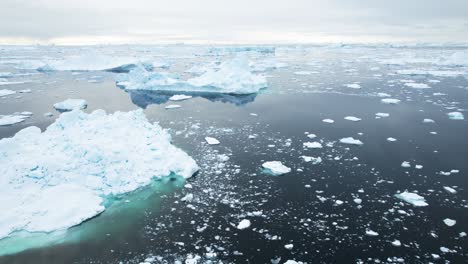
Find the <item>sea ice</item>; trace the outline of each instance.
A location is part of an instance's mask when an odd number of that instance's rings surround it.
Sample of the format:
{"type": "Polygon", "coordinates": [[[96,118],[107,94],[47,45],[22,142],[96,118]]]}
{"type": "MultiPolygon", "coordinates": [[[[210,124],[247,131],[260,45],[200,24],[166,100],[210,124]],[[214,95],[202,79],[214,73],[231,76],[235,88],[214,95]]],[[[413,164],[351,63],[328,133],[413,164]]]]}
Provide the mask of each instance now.
{"type": "Polygon", "coordinates": [[[377,236],[380,235],[376,232],[372,230],[368,229],[367,229],[365,233],[367,236],[377,236]]]}
{"type": "Polygon", "coordinates": [[[418,83],[408,82],[410,83],[405,83],[406,86],[417,89],[423,89],[432,88],[426,84],[422,83],[418,83]]]}
{"type": "Polygon", "coordinates": [[[267,170],[267,172],[272,174],[275,175],[280,175],[285,174],[291,172],[291,169],[282,164],[280,161],[269,161],[262,164],[262,167],[267,170]]]}
{"type": "Polygon", "coordinates": [[[0,97],[6,96],[8,95],[15,94],[16,92],[12,90],[6,89],[0,89],[0,97]]]}
{"type": "Polygon", "coordinates": [[[455,225],[456,224],[456,220],[451,219],[447,218],[442,221],[448,226],[451,227],[455,225]]]}
{"type": "Polygon", "coordinates": [[[215,138],[211,137],[205,137],[206,142],[210,145],[216,145],[220,144],[220,141],[215,138]]]}
{"type": "Polygon", "coordinates": [[[428,206],[428,205],[423,197],[415,193],[411,193],[406,191],[402,193],[400,193],[395,195],[395,197],[402,200],[415,206],[420,207],[428,206]]]}
{"type": "Polygon", "coordinates": [[[376,115],[375,113],[376,117],[382,118],[383,117],[387,117],[391,116],[387,113],[376,113],[376,115]]]}
{"type": "Polygon", "coordinates": [[[423,123],[435,123],[435,121],[431,119],[425,119],[424,118],[423,123]]]}
{"type": "Polygon", "coordinates": [[[331,123],[329,124],[334,123],[334,120],[330,119],[329,119],[323,119],[322,122],[327,123],[331,123]]]}
{"type": "Polygon", "coordinates": [[[181,108],[181,105],[173,104],[165,106],[165,109],[174,109],[181,108]]]}
{"type": "Polygon", "coordinates": [[[346,137],[348,138],[343,138],[339,140],[340,142],[344,144],[359,145],[363,145],[363,142],[357,139],[355,139],[352,137],[346,137]]]}
{"type": "Polygon", "coordinates": [[[444,190],[451,194],[455,194],[458,192],[456,190],[450,187],[446,186],[442,187],[444,188],[444,190]]]}
{"type": "Polygon", "coordinates": [[[305,156],[301,156],[305,162],[313,162],[311,163],[315,165],[320,163],[322,162],[322,158],[320,157],[315,157],[305,156]]]}
{"type": "Polygon", "coordinates": [[[447,114],[449,118],[449,119],[456,120],[462,120],[464,119],[464,115],[460,112],[451,112],[447,114]]]}
{"type": "Polygon", "coordinates": [[[25,113],[17,113],[10,115],[0,115],[0,126],[4,126],[11,125],[25,121],[25,120],[31,116],[32,115],[28,112],[23,112],[25,113]]]}
{"type": "Polygon", "coordinates": [[[303,145],[304,147],[309,148],[315,148],[313,149],[321,148],[323,147],[321,143],[319,142],[304,142],[303,145]]]}
{"type": "Polygon", "coordinates": [[[362,120],[362,119],[357,117],[351,116],[347,116],[343,119],[350,121],[357,122],[362,120]]]}
{"type": "Polygon", "coordinates": [[[56,103],[53,105],[55,109],[59,110],[60,111],[69,111],[77,109],[83,109],[87,107],[87,103],[85,100],[81,99],[65,99],[67,100],[57,103],[56,103]]]}
{"type": "Polygon", "coordinates": [[[251,221],[247,219],[244,219],[242,220],[238,223],[237,228],[238,229],[242,230],[250,227],[251,223],[251,221]]]}
{"type": "Polygon", "coordinates": [[[354,84],[345,84],[346,87],[354,89],[361,89],[361,88],[360,84],[356,83],[352,83],[354,84]]]}
{"type": "Polygon", "coordinates": [[[383,98],[385,99],[381,99],[381,102],[385,104],[397,104],[401,102],[399,99],[387,98],[383,98]]]}
{"type": "Polygon", "coordinates": [[[172,145],[170,135],[158,125],[149,123],[142,110],[107,114],[102,110],[96,110],[89,115],[77,109],[63,114],[43,132],[37,127],[29,127],[20,131],[13,137],[0,140],[0,199],[0,239],[10,235],[16,231],[39,232],[48,232],[68,228],[96,215],[105,209],[107,197],[127,193],[149,184],[155,178],[159,178],[175,174],[187,178],[193,175],[199,169],[194,160],[184,152],[172,145]]]}
{"type": "Polygon", "coordinates": [[[390,137],[386,139],[388,140],[386,141],[393,142],[397,141],[398,140],[392,137],[390,137]]]}
{"type": "Polygon", "coordinates": [[[169,98],[169,100],[174,101],[179,101],[186,100],[192,98],[192,96],[181,94],[177,94],[172,96],[169,98]]]}

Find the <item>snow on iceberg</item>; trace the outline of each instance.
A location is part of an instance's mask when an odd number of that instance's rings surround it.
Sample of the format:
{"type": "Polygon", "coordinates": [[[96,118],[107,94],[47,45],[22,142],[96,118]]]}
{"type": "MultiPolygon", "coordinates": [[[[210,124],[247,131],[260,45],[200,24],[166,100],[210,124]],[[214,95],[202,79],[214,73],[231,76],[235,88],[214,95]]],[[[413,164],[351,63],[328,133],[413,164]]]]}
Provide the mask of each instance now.
{"type": "Polygon", "coordinates": [[[142,110],[107,114],[102,110],[96,110],[89,115],[77,109],[63,114],[43,132],[37,127],[29,127],[20,131],[13,137],[0,140],[0,199],[0,239],[9,236],[16,231],[39,232],[49,232],[68,228],[94,216],[105,210],[107,198],[136,190],[141,187],[150,184],[153,179],[175,174],[187,178],[193,175],[198,169],[196,162],[187,154],[173,145],[169,134],[158,125],[149,123],[142,110]]]}
{"type": "Polygon", "coordinates": [[[395,195],[395,197],[402,200],[415,206],[420,207],[428,206],[428,205],[425,200],[425,198],[415,193],[411,193],[406,191],[402,193],[400,193],[395,195]]]}
{"type": "Polygon", "coordinates": [[[77,109],[84,109],[87,107],[87,103],[85,100],[81,99],[67,99],[61,102],[57,103],[56,103],[53,105],[55,109],[56,109],[60,111],[71,111],[77,109]]]}
{"type": "Polygon", "coordinates": [[[148,71],[143,67],[138,67],[130,71],[129,74],[120,75],[117,81],[117,85],[127,90],[138,90],[179,91],[191,92],[214,93],[239,94],[250,94],[257,93],[259,90],[267,87],[267,82],[264,76],[252,73],[247,58],[240,56],[224,62],[220,65],[218,70],[208,69],[203,75],[185,80],[179,79],[178,76],[169,73],[153,72],[148,71]]]}

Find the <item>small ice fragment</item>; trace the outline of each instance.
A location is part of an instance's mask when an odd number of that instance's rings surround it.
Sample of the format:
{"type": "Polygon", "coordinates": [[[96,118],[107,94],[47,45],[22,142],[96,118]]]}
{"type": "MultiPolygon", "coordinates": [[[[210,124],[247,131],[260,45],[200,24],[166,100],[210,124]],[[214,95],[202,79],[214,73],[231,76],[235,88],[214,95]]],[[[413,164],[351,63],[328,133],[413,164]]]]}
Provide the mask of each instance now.
{"type": "Polygon", "coordinates": [[[398,140],[392,137],[390,137],[386,139],[388,140],[386,141],[393,142],[397,141],[398,140]]]}
{"type": "Polygon", "coordinates": [[[449,118],[449,119],[454,120],[462,120],[464,119],[464,115],[460,112],[451,112],[447,114],[449,118]]]}
{"type": "Polygon", "coordinates": [[[181,105],[172,104],[170,105],[165,106],[165,109],[174,109],[181,108],[181,105]]]}
{"type": "Polygon", "coordinates": [[[345,84],[346,87],[356,89],[361,89],[361,88],[360,84],[356,83],[352,83],[354,84],[345,84]]]}
{"type": "Polygon", "coordinates": [[[246,219],[244,219],[240,221],[237,226],[237,229],[242,230],[250,227],[251,223],[250,220],[246,219]]]}
{"type": "Polygon", "coordinates": [[[455,225],[456,224],[456,220],[451,219],[447,218],[442,221],[448,226],[451,227],[455,225]]]}
{"type": "Polygon", "coordinates": [[[308,134],[307,137],[311,139],[318,137],[316,135],[311,133],[312,134],[308,134]]]}
{"type": "Polygon", "coordinates": [[[85,100],[81,99],[67,99],[67,100],[54,104],[54,108],[60,111],[71,111],[77,109],[84,109],[87,107],[87,103],[85,100]]]}
{"type": "Polygon", "coordinates": [[[188,202],[188,203],[192,202],[193,198],[194,200],[194,195],[190,193],[186,195],[180,200],[183,201],[188,202]]]}
{"type": "Polygon", "coordinates": [[[401,165],[401,167],[407,168],[411,167],[410,163],[407,161],[403,161],[401,165]]]}
{"type": "Polygon", "coordinates": [[[422,83],[417,83],[409,82],[404,84],[406,85],[406,86],[417,89],[423,89],[432,88],[426,84],[422,83]]]}
{"type": "Polygon", "coordinates": [[[435,123],[435,121],[431,119],[425,119],[424,118],[423,123],[435,123]]]}
{"type": "Polygon", "coordinates": [[[6,89],[1,89],[0,92],[0,97],[6,96],[8,95],[15,94],[16,92],[12,90],[6,89]]]}
{"type": "Polygon", "coordinates": [[[391,116],[387,113],[376,113],[376,115],[375,113],[376,117],[381,117],[379,118],[383,117],[387,117],[391,116]]]}
{"type": "Polygon", "coordinates": [[[45,115],[43,116],[48,117],[52,117],[53,115],[53,113],[49,112],[43,114],[45,115]]]}
{"type": "Polygon", "coordinates": [[[169,100],[174,101],[179,101],[186,100],[192,98],[192,96],[181,94],[177,94],[172,96],[169,98],[169,100]]]}
{"type": "Polygon", "coordinates": [[[220,141],[215,138],[211,137],[205,137],[206,142],[210,145],[216,145],[220,144],[220,141]]]}
{"type": "Polygon", "coordinates": [[[337,205],[342,205],[344,202],[340,200],[336,200],[335,203],[337,205]]]}
{"type": "Polygon", "coordinates": [[[444,188],[444,190],[451,194],[455,194],[458,192],[456,190],[450,187],[446,186],[442,187],[444,188]]]}
{"type": "Polygon", "coordinates": [[[316,148],[321,148],[323,147],[321,143],[317,142],[304,142],[303,145],[304,147],[309,148],[318,149],[316,148]]]}
{"type": "Polygon", "coordinates": [[[423,197],[415,193],[411,193],[406,191],[402,193],[400,193],[395,195],[395,197],[413,205],[419,207],[428,206],[428,205],[423,197]]]}
{"type": "Polygon", "coordinates": [[[357,204],[361,204],[362,203],[362,199],[358,198],[356,198],[352,200],[357,204]]]}
{"type": "Polygon", "coordinates": [[[343,119],[355,122],[361,121],[363,119],[352,116],[347,116],[343,119]]]}
{"type": "Polygon", "coordinates": [[[288,250],[292,250],[293,248],[293,244],[287,244],[283,246],[285,247],[284,248],[288,250]]]}
{"type": "Polygon", "coordinates": [[[331,123],[329,124],[334,123],[334,120],[330,119],[329,119],[323,119],[322,122],[327,123],[331,123]]]}
{"type": "Polygon", "coordinates": [[[385,99],[381,99],[381,102],[385,104],[397,104],[401,102],[399,99],[387,98],[383,98],[385,99]]]}
{"type": "Polygon", "coordinates": [[[422,169],[423,167],[423,165],[415,165],[415,168],[418,169],[422,169]]]}
{"type": "Polygon", "coordinates": [[[0,126],[4,126],[16,124],[25,121],[28,117],[29,119],[30,115],[19,113],[21,114],[4,115],[0,115],[0,126]]]}
{"type": "Polygon", "coordinates": [[[376,232],[372,230],[368,229],[367,229],[365,234],[368,236],[377,236],[380,235],[376,232]]]}
{"type": "Polygon", "coordinates": [[[401,246],[401,242],[399,240],[395,240],[391,242],[392,245],[398,247],[399,247],[401,246]]]}
{"type": "Polygon", "coordinates": [[[24,89],[22,90],[18,90],[19,93],[30,93],[33,91],[30,89],[24,89]]]}
{"type": "Polygon", "coordinates": [[[262,164],[262,167],[268,171],[266,172],[268,172],[274,175],[280,175],[285,174],[291,172],[291,169],[288,167],[284,165],[279,161],[270,161],[262,164]]]}
{"type": "Polygon", "coordinates": [[[357,139],[355,139],[352,137],[346,137],[348,138],[343,138],[339,140],[341,144],[342,143],[344,144],[359,145],[363,145],[363,142],[357,139]]]}
{"type": "Polygon", "coordinates": [[[317,164],[321,163],[322,161],[321,157],[315,157],[305,156],[301,156],[304,160],[306,162],[311,162],[311,160],[314,165],[317,164]]]}

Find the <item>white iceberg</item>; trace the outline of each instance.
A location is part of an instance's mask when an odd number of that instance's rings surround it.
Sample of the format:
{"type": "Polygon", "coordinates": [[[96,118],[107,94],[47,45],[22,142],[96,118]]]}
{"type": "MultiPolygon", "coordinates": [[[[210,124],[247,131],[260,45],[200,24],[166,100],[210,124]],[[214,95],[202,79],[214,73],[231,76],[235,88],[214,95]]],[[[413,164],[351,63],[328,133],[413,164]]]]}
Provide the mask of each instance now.
{"type": "Polygon", "coordinates": [[[284,165],[279,161],[270,161],[262,164],[262,166],[267,172],[272,174],[275,175],[280,175],[285,174],[291,172],[291,169],[288,167],[284,165]]]}
{"type": "Polygon", "coordinates": [[[0,115],[0,126],[4,126],[16,124],[24,121],[31,116],[32,113],[28,112],[23,112],[21,113],[17,113],[10,115],[0,115]]]}
{"type": "Polygon", "coordinates": [[[168,99],[170,100],[173,101],[178,101],[187,100],[192,98],[192,96],[181,94],[177,94],[172,96],[168,99]]]}
{"type": "Polygon", "coordinates": [[[404,201],[415,206],[420,207],[428,206],[428,203],[426,203],[425,198],[415,193],[411,193],[406,191],[402,193],[400,193],[395,195],[395,197],[404,201]]]}
{"type": "Polygon", "coordinates": [[[240,221],[237,226],[237,229],[242,230],[250,227],[251,223],[251,221],[247,219],[244,219],[240,221]]]}
{"type": "Polygon", "coordinates": [[[60,111],[69,111],[77,109],[83,109],[87,107],[87,103],[85,100],[81,99],[67,99],[61,102],[57,103],[56,103],[53,105],[55,109],[59,110],[60,111]]]}
{"type": "Polygon", "coordinates": [[[381,102],[385,104],[396,104],[400,103],[400,100],[399,99],[387,98],[383,98],[385,99],[381,99],[381,102]]]}
{"type": "Polygon", "coordinates": [[[451,227],[455,225],[456,224],[456,220],[450,219],[451,218],[447,218],[442,221],[448,226],[451,227]]]}
{"type": "Polygon", "coordinates": [[[224,62],[220,65],[218,70],[210,69],[200,76],[185,80],[179,79],[179,77],[168,73],[150,72],[142,67],[136,67],[127,74],[123,74],[118,78],[117,85],[127,90],[146,90],[169,91],[177,91],[211,93],[248,94],[256,93],[260,90],[267,87],[267,82],[264,76],[252,73],[250,69],[248,60],[244,57],[238,57],[224,62]]]}
{"type": "Polygon", "coordinates": [[[346,137],[348,138],[343,138],[339,140],[341,144],[342,143],[344,144],[359,145],[363,145],[363,142],[357,139],[355,139],[352,137],[346,137]]]}
{"type": "Polygon", "coordinates": [[[406,86],[417,89],[423,89],[432,88],[426,84],[422,83],[406,82],[408,83],[405,83],[406,86]]]}
{"type": "Polygon", "coordinates": [[[49,232],[68,228],[96,215],[105,210],[106,199],[110,196],[120,195],[150,184],[153,179],[175,174],[187,178],[193,175],[199,169],[194,160],[184,152],[171,144],[171,136],[158,125],[149,123],[142,110],[127,112],[118,112],[108,115],[101,109],[88,114],[78,110],[63,114],[43,132],[37,127],[29,127],[20,131],[13,137],[0,140],[0,199],[0,239],[9,236],[16,231],[37,232],[49,232]]]}
{"type": "Polygon", "coordinates": [[[464,120],[464,115],[460,112],[451,112],[447,114],[449,118],[449,119],[456,120],[464,120]]]}
{"type": "Polygon", "coordinates": [[[6,89],[1,89],[0,92],[0,97],[6,96],[8,95],[15,94],[16,92],[12,90],[6,89]]]}

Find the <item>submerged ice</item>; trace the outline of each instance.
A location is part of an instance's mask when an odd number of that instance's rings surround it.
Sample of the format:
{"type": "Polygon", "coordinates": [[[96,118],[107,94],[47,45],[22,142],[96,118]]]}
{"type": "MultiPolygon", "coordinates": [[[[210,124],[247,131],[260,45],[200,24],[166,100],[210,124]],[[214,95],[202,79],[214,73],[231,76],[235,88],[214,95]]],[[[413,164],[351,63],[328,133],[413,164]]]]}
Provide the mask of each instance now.
{"type": "Polygon", "coordinates": [[[29,127],[20,131],[13,137],[0,140],[0,172],[3,176],[0,180],[0,210],[4,213],[0,214],[0,239],[12,235],[15,231],[38,232],[48,232],[68,228],[94,216],[105,210],[106,197],[127,193],[149,184],[153,179],[175,174],[187,178],[193,175],[198,169],[196,162],[187,154],[173,145],[169,134],[158,125],[149,123],[141,110],[106,114],[102,109],[89,114],[76,110],[63,114],[43,132],[37,127],[29,127]]]}

